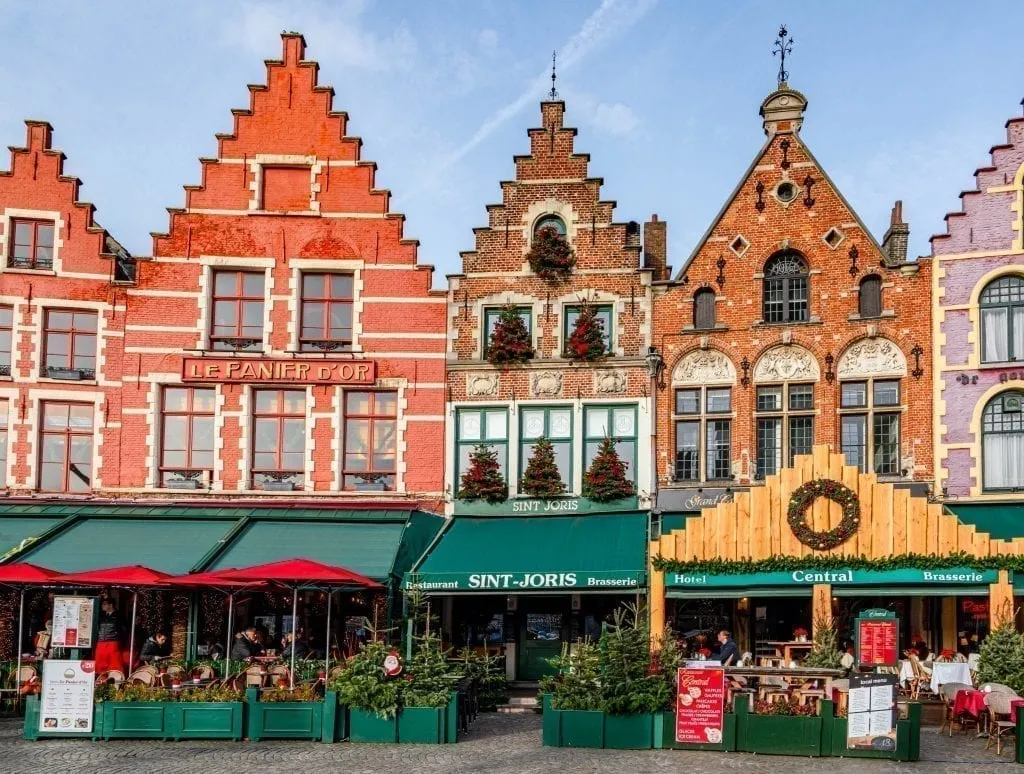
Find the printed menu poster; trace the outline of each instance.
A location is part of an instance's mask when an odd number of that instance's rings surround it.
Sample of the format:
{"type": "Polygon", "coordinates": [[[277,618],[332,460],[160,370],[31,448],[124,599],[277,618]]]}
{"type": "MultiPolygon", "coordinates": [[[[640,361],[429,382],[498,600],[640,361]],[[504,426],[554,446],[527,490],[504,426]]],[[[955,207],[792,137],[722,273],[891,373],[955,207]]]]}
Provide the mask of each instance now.
{"type": "Polygon", "coordinates": [[[893,675],[872,675],[858,676],[850,677],[850,688],[848,702],[848,717],[847,748],[854,749],[894,750],[896,746],[896,685],[897,677],[893,675]]]}
{"type": "Polygon", "coordinates": [[[93,626],[95,606],[95,600],[89,597],[55,596],[53,602],[52,632],[51,647],[88,648],[93,647],[93,626]]]}
{"type": "Polygon", "coordinates": [[[676,742],[690,744],[721,744],[723,736],[725,696],[725,676],[722,667],[705,668],[679,668],[677,675],[676,742]]]}
{"type": "Polygon", "coordinates": [[[898,662],[898,619],[894,618],[875,620],[857,619],[858,628],[859,664],[866,667],[885,666],[895,666],[898,662]]]}
{"type": "Polygon", "coordinates": [[[85,734],[92,732],[95,682],[95,661],[45,660],[43,664],[40,706],[39,731],[44,732],[70,734],[80,733],[85,734]]]}

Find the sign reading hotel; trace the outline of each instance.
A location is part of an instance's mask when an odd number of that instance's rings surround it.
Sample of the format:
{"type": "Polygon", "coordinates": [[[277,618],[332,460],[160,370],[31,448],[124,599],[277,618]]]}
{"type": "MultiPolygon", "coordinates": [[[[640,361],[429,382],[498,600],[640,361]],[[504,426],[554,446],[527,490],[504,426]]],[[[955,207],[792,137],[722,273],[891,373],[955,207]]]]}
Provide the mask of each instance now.
{"type": "Polygon", "coordinates": [[[725,692],[725,677],[723,668],[679,668],[677,675],[676,727],[675,736],[677,743],[714,745],[723,742],[725,692]]]}
{"type": "Polygon", "coordinates": [[[519,591],[537,589],[632,589],[641,586],[644,580],[642,574],[632,573],[598,572],[513,573],[427,573],[415,575],[405,583],[407,588],[415,588],[427,592],[450,591],[519,591]]]}
{"type": "Polygon", "coordinates": [[[182,378],[184,382],[336,384],[372,385],[376,378],[376,361],[337,361],[274,359],[198,358],[185,357],[183,361],[182,378]]]}

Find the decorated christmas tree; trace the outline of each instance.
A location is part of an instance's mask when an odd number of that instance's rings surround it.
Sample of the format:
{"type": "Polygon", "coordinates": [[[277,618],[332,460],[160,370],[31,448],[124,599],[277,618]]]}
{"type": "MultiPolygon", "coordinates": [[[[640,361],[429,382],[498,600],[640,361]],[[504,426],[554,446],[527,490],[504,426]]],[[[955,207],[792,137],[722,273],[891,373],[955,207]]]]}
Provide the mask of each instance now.
{"type": "Polygon", "coordinates": [[[534,354],[530,333],[525,322],[514,305],[508,304],[502,308],[489,339],[486,356],[488,361],[494,365],[522,363],[532,358],[534,354]]]}
{"type": "Polygon", "coordinates": [[[522,478],[521,487],[523,492],[534,497],[547,498],[565,494],[566,486],[562,479],[556,463],[553,446],[547,438],[541,437],[535,442],[533,452],[522,478]]]}
{"type": "Polygon", "coordinates": [[[573,328],[566,344],[566,353],[571,359],[586,361],[593,361],[603,359],[607,354],[603,321],[598,316],[595,307],[587,302],[580,309],[573,328]]]}
{"type": "Polygon", "coordinates": [[[575,264],[575,255],[566,238],[554,227],[543,227],[535,234],[531,248],[527,256],[530,267],[537,275],[546,280],[555,281],[563,279],[570,274],[575,264]]]}
{"type": "Polygon", "coordinates": [[[812,649],[803,662],[802,666],[826,669],[842,669],[842,654],[839,650],[837,633],[834,623],[830,617],[822,615],[815,619],[812,649]]]}
{"type": "Polygon", "coordinates": [[[601,442],[598,452],[584,476],[582,490],[583,496],[597,502],[606,502],[632,496],[635,490],[632,482],[626,478],[627,464],[620,459],[612,439],[606,437],[601,442]]]}
{"type": "Polygon", "coordinates": [[[456,497],[461,500],[483,500],[489,503],[497,503],[506,500],[508,496],[508,487],[501,471],[496,452],[490,447],[484,444],[475,446],[470,456],[470,466],[462,475],[456,497]]]}
{"type": "Polygon", "coordinates": [[[1007,603],[1001,624],[990,632],[981,645],[977,680],[979,684],[991,682],[1007,685],[1019,692],[1024,689],[1024,636],[1017,632],[1011,607],[1007,603]]]}

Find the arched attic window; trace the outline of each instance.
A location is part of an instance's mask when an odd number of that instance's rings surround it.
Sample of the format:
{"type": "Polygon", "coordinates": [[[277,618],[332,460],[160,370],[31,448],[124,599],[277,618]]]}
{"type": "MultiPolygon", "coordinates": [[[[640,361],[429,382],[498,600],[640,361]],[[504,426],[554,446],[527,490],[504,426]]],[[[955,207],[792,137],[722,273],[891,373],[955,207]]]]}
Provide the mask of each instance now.
{"type": "Polygon", "coordinates": [[[809,319],[809,271],[806,261],[797,252],[785,251],[775,255],[765,264],[763,284],[763,320],[768,323],[781,323],[804,322],[809,319]]]}

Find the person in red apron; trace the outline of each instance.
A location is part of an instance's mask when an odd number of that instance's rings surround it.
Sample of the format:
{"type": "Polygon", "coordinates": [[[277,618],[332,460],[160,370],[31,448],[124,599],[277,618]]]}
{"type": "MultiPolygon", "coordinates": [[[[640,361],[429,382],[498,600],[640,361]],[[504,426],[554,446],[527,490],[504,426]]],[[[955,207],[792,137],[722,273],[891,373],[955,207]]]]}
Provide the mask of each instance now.
{"type": "Polygon", "coordinates": [[[97,631],[97,642],[95,650],[95,663],[96,673],[100,674],[114,670],[125,672],[123,655],[121,650],[122,628],[120,620],[117,615],[114,603],[111,599],[104,599],[101,604],[101,611],[97,631]]]}

